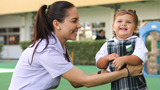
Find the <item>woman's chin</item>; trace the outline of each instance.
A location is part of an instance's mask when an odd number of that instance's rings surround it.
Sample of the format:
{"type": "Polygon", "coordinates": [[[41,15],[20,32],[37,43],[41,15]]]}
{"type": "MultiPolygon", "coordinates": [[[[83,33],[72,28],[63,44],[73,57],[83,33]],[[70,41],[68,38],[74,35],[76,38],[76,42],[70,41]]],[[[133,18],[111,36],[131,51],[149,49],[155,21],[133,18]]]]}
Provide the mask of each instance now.
{"type": "Polygon", "coordinates": [[[70,40],[76,40],[76,36],[75,38],[71,38],[70,40]]]}

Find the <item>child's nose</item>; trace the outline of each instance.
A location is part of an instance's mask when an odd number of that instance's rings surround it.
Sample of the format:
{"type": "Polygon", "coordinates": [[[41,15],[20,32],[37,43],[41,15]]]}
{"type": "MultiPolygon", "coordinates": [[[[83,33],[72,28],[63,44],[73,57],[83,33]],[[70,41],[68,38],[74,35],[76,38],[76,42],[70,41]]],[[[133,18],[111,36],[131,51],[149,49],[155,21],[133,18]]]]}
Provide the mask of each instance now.
{"type": "Polygon", "coordinates": [[[123,21],[122,26],[125,26],[127,24],[124,22],[123,21]]]}

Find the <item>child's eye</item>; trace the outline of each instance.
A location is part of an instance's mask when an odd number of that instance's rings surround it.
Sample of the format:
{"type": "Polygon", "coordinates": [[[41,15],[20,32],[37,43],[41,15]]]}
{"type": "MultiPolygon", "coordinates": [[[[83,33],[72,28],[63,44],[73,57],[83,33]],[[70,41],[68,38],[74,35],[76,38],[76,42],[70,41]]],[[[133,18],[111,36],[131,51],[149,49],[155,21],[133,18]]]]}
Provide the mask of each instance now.
{"type": "Polygon", "coordinates": [[[123,21],[118,21],[120,23],[123,21]]]}
{"type": "Polygon", "coordinates": [[[132,23],[129,21],[127,21],[127,23],[132,23]]]}

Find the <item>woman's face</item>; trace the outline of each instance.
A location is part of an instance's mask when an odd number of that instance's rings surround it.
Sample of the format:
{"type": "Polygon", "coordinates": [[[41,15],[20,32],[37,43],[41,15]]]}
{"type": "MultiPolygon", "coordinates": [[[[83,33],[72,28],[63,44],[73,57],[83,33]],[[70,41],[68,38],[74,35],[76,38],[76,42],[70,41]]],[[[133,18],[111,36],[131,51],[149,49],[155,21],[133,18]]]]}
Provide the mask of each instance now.
{"type": "Polygon", "coordinates": [[[77,33],[79,28],[81,28],[81,26],[79,22],[79,17],[77,9],[74,7],[72,8],[71,8],[67,10],[68,16],[66,17],[65,18],[63,22],[59,24],[60,29],[59,29],[57,33],[58,35],[57,36],[61,42],[64,42],[68,40],[76,40],[77,33]]]}

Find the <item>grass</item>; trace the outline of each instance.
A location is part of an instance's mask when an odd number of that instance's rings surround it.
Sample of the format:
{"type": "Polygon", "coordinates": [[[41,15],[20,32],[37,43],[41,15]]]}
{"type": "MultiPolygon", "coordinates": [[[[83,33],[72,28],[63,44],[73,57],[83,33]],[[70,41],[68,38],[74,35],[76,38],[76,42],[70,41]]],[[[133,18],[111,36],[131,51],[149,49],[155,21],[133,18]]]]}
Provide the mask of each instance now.
{"type": "MultiPolygon", "coordinates": [[[[12,75],[12,72],[2,72],[2,69],[14,69],[17,62],[16,61],[4,62],[0,61],[0,90],[8,90],[8,86],[9,87],[12,75]]],[[[149,90],[159,90],[160,88],[160,78],[158,77],[145,77],[146,79],[149,90]]],[[[74,65],[79,68],[86,73],[89,74],[93,73],[98,71],[98,70],[95,65],[74,65]]],[[[63,78],[62,77],[60,84],[57,89],[53,89],[56,90],[75,90],[75,88],[74,88],[70,85],[68,81],[63,78]]],[[[110,84],[111,83],[99,86],[87,88],[86,87],[76,88],[76,90],[110,90],[110,84]]]]}

